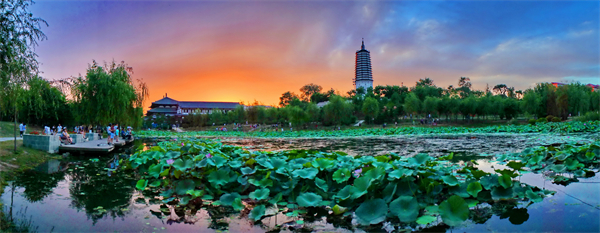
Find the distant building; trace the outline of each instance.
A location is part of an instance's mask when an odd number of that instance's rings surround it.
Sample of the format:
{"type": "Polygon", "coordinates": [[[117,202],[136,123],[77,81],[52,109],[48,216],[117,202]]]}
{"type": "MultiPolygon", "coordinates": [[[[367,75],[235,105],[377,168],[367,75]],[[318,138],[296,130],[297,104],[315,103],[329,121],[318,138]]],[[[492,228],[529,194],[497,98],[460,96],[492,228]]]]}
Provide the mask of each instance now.
{"type": "Polygon", "coordinates": [[[355,86],[355,90],[362,86],[366,91],[369,87],[373,88],[373,80],[370,53],[369,51],[365,49],[364,41],[363,39],[361,49],[356,52],[355,74],[355,78],[353,79],[353,83],[355,86]]]}
{"type": "MultiPolygon", "coordinates": [[[[588,84],[585,85],[593,89],[591,90],[593,91],[600,91],[600,85],[588,84]]],[[[552,82],[551,84],[556,87],[559,87],[564,85],[568,85],[568,84],[556,82],[552,82]]]]}
{"type": "Polygon", "coordinates": [[[219,111],[226,112],[233,110],[238,106],[240,106],[240,104],[236,102],[215,102],[193,101],[179,101],[169,98],[165,93],[165,97],[157,101],[153,102],[146,114],[148,116],[158,115],[171,116],[182,116],[192,114],[208,114],[213,112],[213,110],[218,109],[219,111]]]}

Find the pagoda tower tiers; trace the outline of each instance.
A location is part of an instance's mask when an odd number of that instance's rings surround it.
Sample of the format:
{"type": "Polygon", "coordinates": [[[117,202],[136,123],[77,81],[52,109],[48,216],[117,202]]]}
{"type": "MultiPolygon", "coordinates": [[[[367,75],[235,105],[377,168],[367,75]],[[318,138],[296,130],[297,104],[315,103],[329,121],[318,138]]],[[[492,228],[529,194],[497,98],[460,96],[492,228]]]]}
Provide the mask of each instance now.
{"type": "Polygon", "coordinates": [[[364,41],[363,39],[361,49],[356,52],[355,75],[354,81],[355,89],[357,89],[362,86],[366,91],[369,87],[373,88],[373,82],[371,62],[370,56],[370,52],[365,49],[364,41]]]}

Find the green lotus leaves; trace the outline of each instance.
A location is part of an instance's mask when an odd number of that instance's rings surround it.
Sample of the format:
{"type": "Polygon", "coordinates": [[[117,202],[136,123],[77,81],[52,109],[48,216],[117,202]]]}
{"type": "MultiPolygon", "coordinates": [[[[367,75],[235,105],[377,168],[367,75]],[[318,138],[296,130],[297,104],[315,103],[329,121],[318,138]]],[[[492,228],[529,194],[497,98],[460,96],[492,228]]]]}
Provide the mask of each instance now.
{"type": "Polygon", "coordinates": [[[249,218],[255,221],[257,221],[261,219],[264,215],[266,210],[266,208],[264,205],[260,205],[255,207],[250,211],[249,218]]]}
{"type": "Polygon", "coordinates": [[[225,206],[232,206],[236,198],[241,198],[240,194],[234,192],[232,193],[228,193],[221,195],[221,197],[219,199],[220,203],[225,206]]]}
{"type": "Polygon", "coordinates": [[[392,214],[393,214],[399,218],[401,222],[408,222],[406,223],[412,222],[416,220],[419,214],[419,205],[416,198],[412,196],[401,196],[390,203],[389,207],[392,214]]]}
{"type": "Polygon", "coordinates": [[[574,170],[585,167],[583,166],[585,165],[576,160],[570,158],[565,160],[564,164],[568,170],[574,170]]]}
{"type": "Polygon", "coordinates": [[[142,179],[140,179],[136,184],[136,188],[139,190],[144,190],[148,184],[148,180],[142,179]]]}
{"type": "Polygon", "coordinates": [[[292,174],[296,177],[300,177],[306,179],[314,179],[316,175],[317,175],[319,170],[315,168],[305,168],[307,169],[302,169],[293,171],[292,174]]]}
{"type": "Polygon", "coordinates": [[[431,157],[427,154],[420,153],[413,157],[409,159],[409,164],[413,165],[414,166],[419,166],[425,163],[431,159],[431,157]]]}
{"type": "Polygon", "coordinates": [[[275,158],[271,158],[270,163],[271,161],[272,166],[276,169],[284,167],[288,164],[287,163],[285,159],[275,158]]]}
{"type": "Polygon", "coordinates": [[[384,177],[386,173],[385,169],[381,167],[376,167],[378,168],[371,169],[364,173],[364,177],[373,180],[378,180],[384,177]]]}
{"type": "Polygon", "coordinates": [[[183,161],[182,159],[176,159],[172,165],[175,169],[180,171],[184,171],[187,169],[189,169],[195,166],[192,160],[187,160],[183,161]]]}
{"type": "Polygon", "coordinates": [[[319,178],[315,178],[315,185],[320,189],[325,192],[329,191],[328,190],[328,186],[326,181],[319,178]]]}
{"type": "Polygon", "coordinates": [[[214,161],[214,166],[216,166],[218,168],[222,167],[226,162],[227,164],[227,159],[219,155],[211,157],[212,161],[214,161]]]}
{"type": "Polygon", "coordinates": [[[192,190],[195,188],[195,184],[193,180],[187,179],[185,180],[176,181],[174,182],[175,186],[175,193],[177,193],[179,195],[184,195],[186,194],[188,190],[192,190]]]}
{"type": "Polygon", "coordinates": [[[156,164],[150,165],[150,167],[148,169],[148,174],[154,177],[154,178],[158,178],[160,174],[162,171],[162,164],[158,163],[160,164],[156,164]]]}
{"type": "Polygon", "coordinates": [[[404,168],[399,168],[389,173],[389,177],[394,179],[398,179],[405,176],[410,176],[413,174],[413,170],[404,168]]]}
{"type": "Polygon", "coordinates": [[[499,186],[498,177],[498,176],[494,174],[495,175],[491,175],[483,177],[480,181],[481,184],[485,189],[490,190],[494,187],[499,186]]]}
{"type": "Polygon", "coordinates": [[[469,209],[468,205],[463,198],[455,195],[442,202],[439,206],[439,211],[442,218],[443,222],[450,226],[456,226],[462,223],[468,218],[469,214],[469,209]]]}
{"type": "Polygon", "coordinates": [[[346,200],[352,197],[352,195],[354,192],[353,187],[354,189],[354,187],[350,185],[347,185],[339,191],[339,192],[333,197],[338,198],[343,201],[344,200],[346,200]]]}
{"type": "Polygon", "coordinates": [[[335,161],[330,159],[323,158],[319,158],[312,162],[312,166],[318,168],[320,169],[318,170],[325,170],[329,169],[334,166],[335,161]]]}
{"type": "Polygon", "coordinates": [[[373,199],[362,203],[356,210],[355,213],[360,224],[364,225],[375,224],[382,222],[385,220],[388,211],[388,207],[384,200],[380,199],[373,199]]]}
{"type": "Polygon", "coordinates": [[[342,207],[338,205],[334,205],[336,206],[332,207],[332,211],[334,215],[339,215],[345,213],[347,210],[347,208],[342,207]]]}
{"type": "Polygon", "coordinates": [[[256,171],[256,169],[253,169],[248,167],[245,167],[241,168],[241,171],[243,175],[247,175],[254,174],[256,171]]]}
{"type": "Polygon", "coordinates": [[[319,206],[320,202],[322,201],[322,197],[320,195],[313,193],[308,192],[306,193],[301,193],[296,199],[296,201],[300,207],[314,207],[319,206]]]}
{"type": "Polygon", "coordinates": [[[342,168],[335,171],[332,176],[333,180],[337,182],[338,183],[342,183],[348,180],[351,176],[350,170],[346,168],[342,168]]]}
{"type": "Polygon", "coordinates": [[[437,217],[432,216],[428,215],[426,215],[419,217],[416,221],[418,224],[425,225],[429,224],[437,220],[437,217]]]}
{"type": "Polygon", "coordinates": [[[514,193],[512,187],[510,188],[499,187],[501,186],[497,187],[494,187],[491,192],[492,198],[495,200],[501,200],[508,199],[512,198],[514,193]]]}
{"type": "Polygon", "coordinates": [[[270,190],[266,188],[262,188],[264,189],[258,189],[254,191],[249,194],[249,197],[256,200],[261,200],[265,199],[269,197],[270,190]]]}
{"type": "Polygon", "coordinates": [[[447,176],[443,176],[442,179],[444,183],[449,185],[450,186],[455,186],[459,184],[459,183],[455,176],[451,175],[447,176]]]}
{"type": "MultiPolygon", "coordinates": [[[[596,162],[595,147],[566,144],[560,148],[539,147],[528,152],[504,154],[499,164],[505,164],[510,169],[496,170],[497,174],[490,174],[472,166],[456,164],[423,154],[419,154],[411,158],[391,154],[379,156],[349,156],[336,152],[332,153],[304,150],[267,152],[246,150],[201,139],[186,139],[176,142],[161,142],[159,149],[166,151],[179,149],[182,142],[190,149],[181,148],[181,153],[169,153],[175,161],[168,167],[166,153],[137,152],[128,159],[131,167],[137,163],[141,164],[137,169],[142,179],[136,183],[136,188],[144,190],[149,187],[161,195],[164,203],[186,205],[194,199],[211,200],[217,198],[216,202],[206,202],[202,204],[229,206],[238,212],[246,208],[244,200],[250,201],[249,209],[255,203],[261,204],[250,210],[249,218],[257,221],[264,217],[268,204],[290,209],[289,216],[297,217],[307,212],[301,208],[330,206],[334,215],[354,215],[360,224],[378,224],[388,218],[396,218],[414,227],[414,223],[426,225],[440,220],[451,226],[456,226],[465,220],[470,208],[485,202],[495,207],[495,200],[527,200],[531,202],[539,202],[549,194],[512,179],[529,171],[536,172],[545,171],[568,172],[574,175],[551,175],[556,180],[563,182],[575,182],[570,177],[586,177],[588,169],[581,169],[596,162]],[[568,150],[571,155],[562,161],[555,159],[556,151],[568,150]],[[207,153],[213,154],[213,158],[206,158],[207,153]],[[451,195],[446,201],[442,199],[451,195]]],[[[512,219],[517,223],[521,219],[512,219]]],[[[192,206],[181,206],[188,209],[192,206]]]]}
{"type": "Polygon", "coordinates": [[[482,192],[482,185],[478,182],[471,182],[467,187],[467,191],[471,196],[476,197],[481,190],[482,192]]]}
{"type": "Polygon", "coordinates": [[[505,188],[509,188],[512,187],[513,183],[512,182],[512,178],[509,176],[503,175],[498,177],[498,182],[501,186],[505,188]]]}
{"type": "Polygon", "coordinates": [[[511,161],[506,165],[509,167],[515,170],[521,170],[522,167],[526,166],[526,165],[520,162],[511,161]]]}
{"type": "Polygon", "coordinates": [[[525,193],[527,198],[531,201],[535,203],[540,202],[543,200],[543,195],[541,195],[535,192],[530,189],[528,189],[525,193]]]}
{"type": "Polygon", "coordinates": [[[233,207],[235,211],[240,211],[244,209],[245,209],[245,207],[241,200],[242,199],[238,197],[237,199],[236,197],[232,203],[232,207],[233,207]]]}
{"type": "Polygon", "coordinates": [[[218,170],[213,172],[208,175],[208,181],[212,184],[218,187],[224,185],[228,183],[230,179],[229,172],[230,171],[224,170],[218,170]]]}

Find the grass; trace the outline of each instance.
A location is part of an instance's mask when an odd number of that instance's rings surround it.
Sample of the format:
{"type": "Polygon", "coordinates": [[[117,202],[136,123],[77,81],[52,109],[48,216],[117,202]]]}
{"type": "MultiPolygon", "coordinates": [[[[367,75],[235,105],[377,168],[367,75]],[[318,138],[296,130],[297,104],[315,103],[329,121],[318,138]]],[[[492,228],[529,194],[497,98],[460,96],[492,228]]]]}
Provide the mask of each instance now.
{"type": "MultiPolygon", "coordinates": [[[[12,122],[0,121],[0,137],[13,137],[14,135],[14,122],[12,122]]],[[[37,131],[40,132],[44,130],[41,128],[30,125],[27,125],[27,132],[37,131]]],[[[19,133],[18,124],[17,127],[17,137],[19,137],[19,133]]]]}

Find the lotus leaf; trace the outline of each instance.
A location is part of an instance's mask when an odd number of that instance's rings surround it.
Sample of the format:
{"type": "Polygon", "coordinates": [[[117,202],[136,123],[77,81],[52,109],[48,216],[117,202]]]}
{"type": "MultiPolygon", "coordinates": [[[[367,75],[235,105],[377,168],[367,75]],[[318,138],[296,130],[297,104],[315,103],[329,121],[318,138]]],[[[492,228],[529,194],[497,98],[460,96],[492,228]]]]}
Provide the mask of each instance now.
{"type": "Polygon", "coordinates": [[[496,200],[500,200],[512,198],[514,193],[512,187],[510,188],[499,187],[501,186],[493,188],[491,194],[493,199],[496,200]]]}
{"type": "Polygon", "coordinates": [[[467,191],[471,196],[476,197],[481,190],[482,192],[482,185],[478,182],[473,182],[469,184],[467,188],[467,191]]]}
{"type": "Polygon", "coordinates": [[[292,174],[296,177],[300,177],[306,179],[314,179],[318,172],[318,169],[314,168],[305,168],[307,169],[302,169],[293,171],[292,174]]]}
{"type": "Polygon", "coordinates": [[[437,220],[437,217],[432,216],[428,215],[426,215],[419,217],[416,221],[418,224],[425,225],[429,224],[437,220]]]}
{"type": "Polygon", "coordinates": [[[339,192],[333,197],[338,198],[343,201],[344,200],[346,200],[352,197],[353,191],[354,193],[353,186],[349,185],[347,185],[339,191],[339,192]]]}
{"type": "Polygon", "coordinates": [[[315,177],[315,182],[316,186],[322,190],[322,191],[327,192],[328,190],[328,186],[326,181],[321,179],[317,177],[316,179],[315,177]]]}
{"type": "Polygon", "coordinates": [[[308,192],[306,193],[301,193],[296,199],[296,201],[300,207],[314,207],[318,206],[321,201],[322,201],[322,197],[319,195],[314,193],[308,192]]]}
{"type": "Polygon", "coordinates": [[[515,170],[522,170],[520,169],[526,165],[520,162],[511,161],[506,165],[509,167],[515,170]]]}
{"type": "Polygon", "coordinates": [[[266,157],[261,157],[263,158],[256,158],[256,162],[260,165],[266,169],[272,169],[274,168],[272,164],[270,163],[266,157]]]}
{"type": "Polygon", "coordinates": [[[174,168],[180,171],[184,171],[187,169],[193,168],[194,166],[194,164],[192,160],[187,160],[183,161],[182,159],[176,159],[174,163],[172,165],[174,168]]]}
{"type": "Polygon", "coordinates": [[[565,160],[564,164],[567,168],[569,170],[575,170],[584,167],[584,164],[580,163],[579,162],[579,161],[572,159],[568,158],[570,159],[565,160]]]}
{"type": "Polygon", "coordinates": [[[213,162],[214,160],[214,166],[216,166],[218,168],[222,167],[226,162],[227,164],[227,159],[219,155],[216,155],[209,159],[210,162],[211,158],[213,162]]]}
{"type": "Polygon", "coordinates": [[[351,176],[349,169],[345,168],[343,168],[335,171],[332,176],[333,180],[337,182],[337,183],[341,183],[347,181],[351,176]]]}
{"type": "Polygon", "coordinates": [[[393,199],[396,192],[397,188],[398,185],[395,183],[388,183],[386,187],[384,189],[382,193],[383,195],[383,200],[387,203],[389,203],[393,199]]]}
{"type": "Polygon", "coordinates": [[[168,175],[170,171],[170,168],[166,168],[168,169],[163,170],[159,175],[163,177],[168,175]]]}
{"type": "Polygon", "coordinates": [[[142,179],[141,179],[137,182],[136,187],[139,190],[144,190],[148,184],[148,180],[142,179]]]}
{"type": "Polygon", "coordinates": [[[366,171],[364,175],[365,178],[369,178],[372,180],[378,180],[384,177],[386,173],[385,169],[381,167],[379,167],[366,171]]]}
{"type": "Polygon", "coordinates": [[[553,171],[558,173],[562,173],[562,172],[566,171],[566,166],[562,164],[557,164],[559,165],[553,165],[549,168],[553,171]]]}
{"type": "Polygon", "coordinates": [[[409,159],[409,164],[413,165],[414,166],[419,166],[425,163],[431,159],[431,157],[427,154],[420,153],[413,157],[409,159]]]}
{"type": "Polygon", "coordinates": [[[417,219],[419,212],[419,205],[416,198],[412,196],[401,196],[390,203],[390,209],[391,213],[398,217],[401,222],[405,222],[407,223],[415,221],[417,219]]]}
{"type": "Polygon", "coordinates": [[[442,179],[444,182],[445,183],[449,185],[450,186],[455,186],[459,184],[459,183],[455,176],[451,175],[447,176],[443,176],[442,179]]]}
{"type": "Polygon", "coordinates": [[[236,198],[241,198],[240,194],[239,194],[235,192],[231,193],[227,193],[222,195],[219,199],[220,203],[225,206],[232,206],[236,198]]]}
{"type": "Polygon", "coordinates": [[[543,200],[543,195],[539,195],[541,194],[535,192],[530,189],[528,189],[525,193],[527,198],[531,201],[535,203],[540,202],[543,200]]]}
{"type": "Polygon", "coordinates": [[[248,167],[245,167],[241,168],[241,171],[243,175],[245,175],[254,174],[256,171],[256,169],[252,169],[248,167]]]}
{"type": "Polygon", "coordinates": [[[488,176],[483,177],[480,181],[481,184],[485,189],[490,190],[494,187],[498,186],[499,185],[498,181],[499,177],[497,175],[493,174],[488,176]]]}
{"type": "Polygon", "coordinates": [[[175,186],[175,193],[177,193],[179,195],[184,195],[186,194],[188,190],[192,190],[195,188],[195,184],[193,180],[187,179],[185,180],[176,181],[174,182],[175,186]]]}
{"type": "Polygon", "coordinates": [[[342,207],[338,205],[334,205],[336,206],[332,207],[332,212],[333,210],[334,215],[339,215],[345,213],[347,210],[347,208],[342,207]]]}
{"type": "Polygon", "coordinates": [[[451,226],[456,226],[462,223],[468,218],[469,214],[469,209],[468,205],[463,198],[455,195],[449,198],[441,203],[439,207],[440,214],[444,223],[451,226]]]}
{"type": "Polygon", "coordinates": [[[312,166],[318,168],[320,169],[318,170],[327,170],[332,167],[333,167],[334,163],[334,161],[330,159],[323,158],[319,158],[312,162],[312,166]]]}
{"type": "Polygon", "coordinates": [[[162,164],[159,163],[159,164],[150,165],[149,169],[148,170],[148,174],[154,177],[154,178],[158,178],[162,170],[162,164]]]}
{"type": "Polygon", "coordinates": [[[278,193],[272,198],[268,201],[271,204],[275,204],[282,200],[283,194],[280,192],[278,193]]]}
{"type": "Polygon", "coordinates": [[[359,221],[363,225],[376,224],[384,221],[388,211],[388,207],[384,200],[380,199],[373,199],[362,203],[356,210],[355,213],[359,221]]]}
{"type": "Polygon", "coordinates": [[[229,172],[229,171],[221,169],[221,170],[214,171],[209,174],[207,178],[210,183],[218,187],[224,185],[228,183],[230,179],[229,172]]]}
{"type": "Polygon", "coordinates": [[[271,158],[271,161],[270,161],[274,168],[281,168],[286,166],[287,164],[286,160],[285,159],[275,158],[271,158]]]}
{"type": "Polygon", "coordinates": [[[409,176],[413,174],[413,170],[408,169],[404,168],[399,168],[389,173],[389,177],[394,179],[398,179],[404,176],[409,176]]]}
{"type": "Polygon", "coordinates": [[[509,188],[512,187],[513,183],[512,182],[512,178],[509,176],[503,175],[498,177],[498,182],[501,186],[505,188],[509,188]]]}
{"type": "Polygon", "coordinates": [[[238,197],[237,199],[236,197],[232,204],[232,208],[233,207],[235,211],[240,211],[244,209],[245,207],[241,200],[242,199],[238,197]]]}
{"type": "Polygon", "coordinates": [[[249,218],[255,221],[257,221],[261,219],[264,216],[266,208],[264,205],[260,205],[255,207],[250,211],[249,218]]]}
{"type": "Polygon", "coordinates": [[[262,189],[258,189],[254,191],[249,194],[249,197],[256,200],[262,200],[268,198],[270,191],[268,188],[264,188],[262,189]]]}

